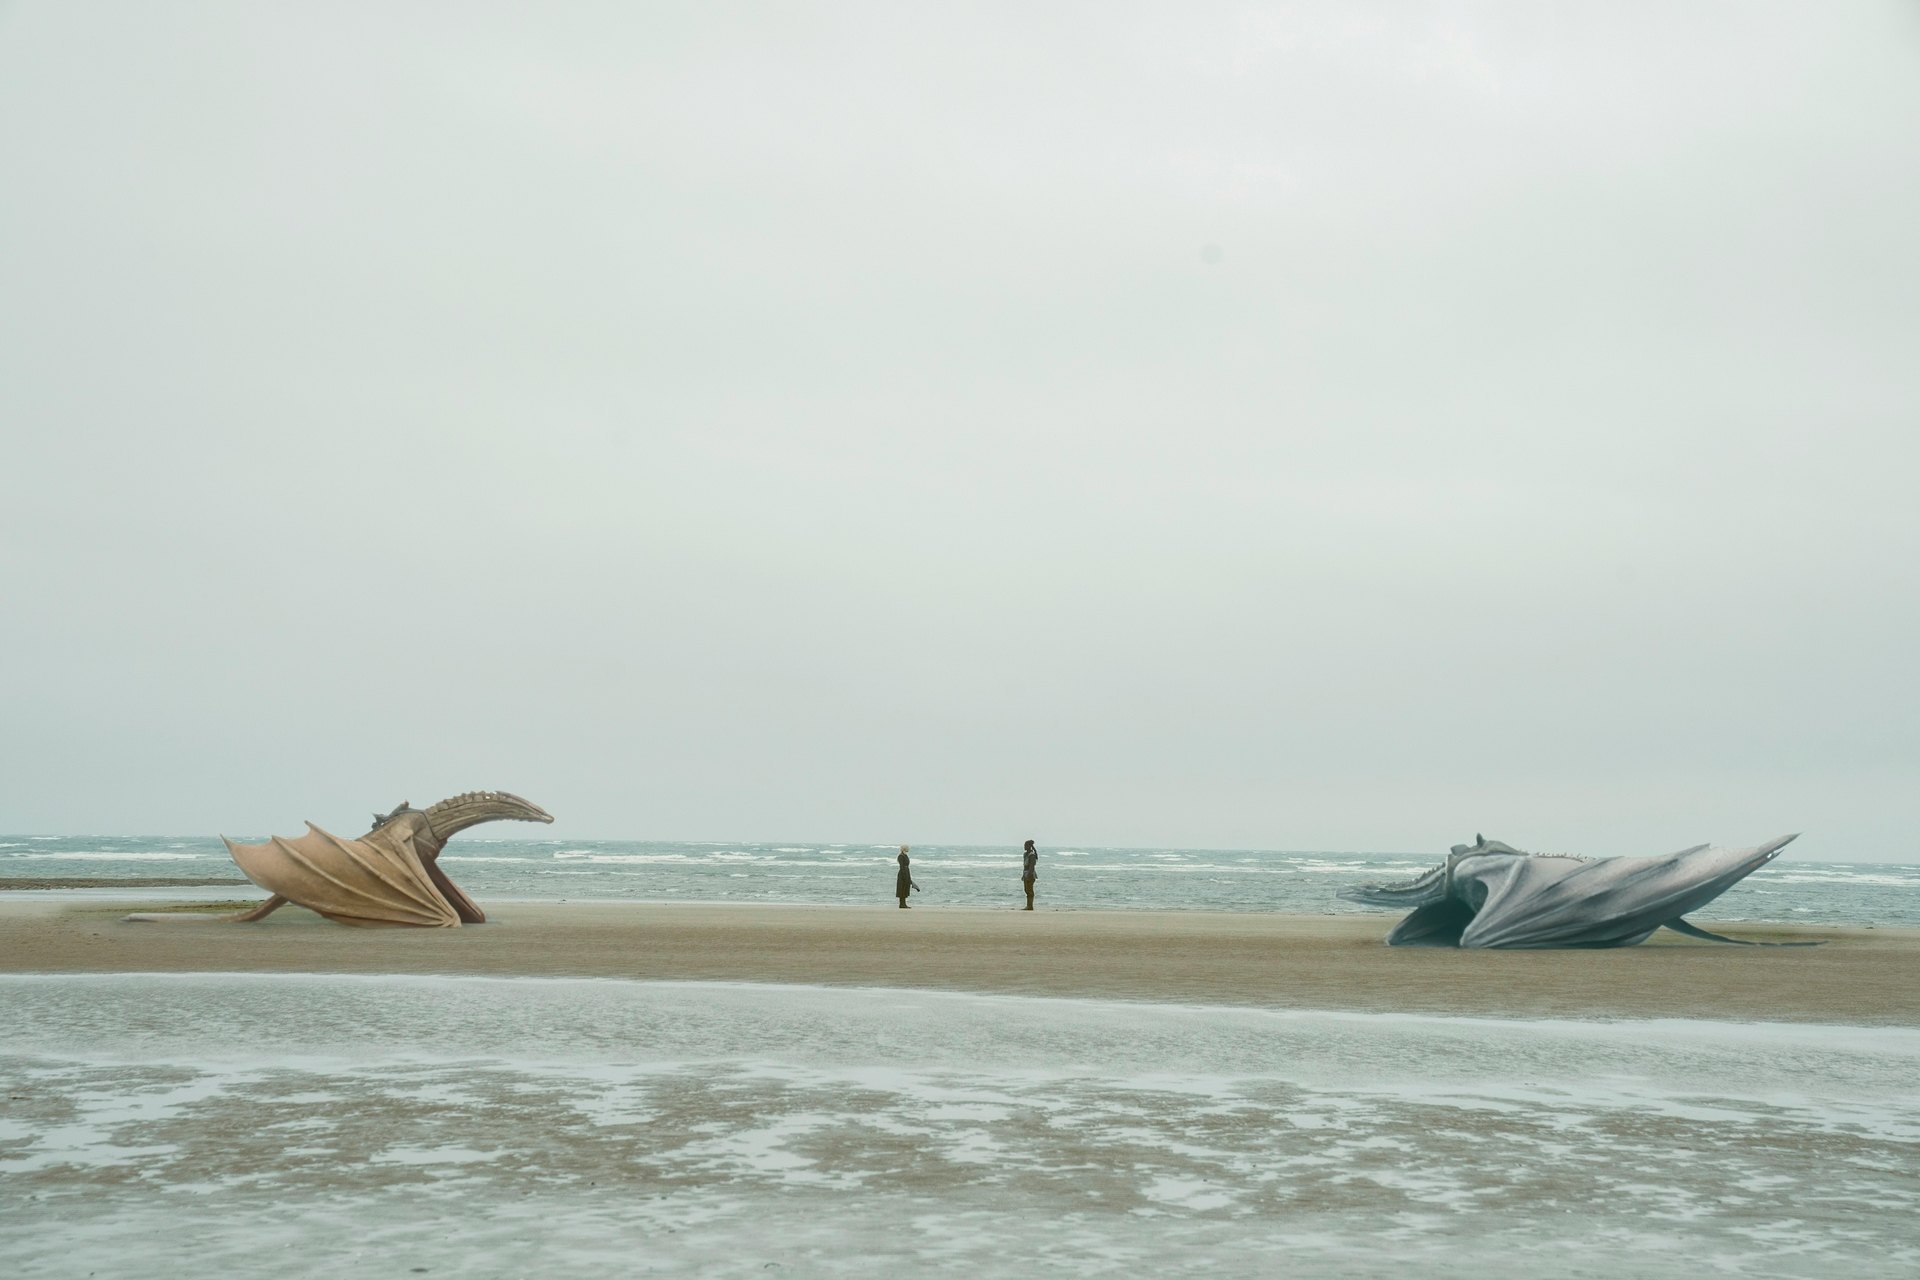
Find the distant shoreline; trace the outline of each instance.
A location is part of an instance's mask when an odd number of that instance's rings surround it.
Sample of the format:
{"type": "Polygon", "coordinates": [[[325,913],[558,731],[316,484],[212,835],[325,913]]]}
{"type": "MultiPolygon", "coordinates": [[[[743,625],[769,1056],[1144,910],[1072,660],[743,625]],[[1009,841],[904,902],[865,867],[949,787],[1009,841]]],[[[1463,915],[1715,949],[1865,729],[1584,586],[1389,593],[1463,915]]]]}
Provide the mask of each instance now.
{"type": "Polygon", "coordinates": [[[1280,1008],[1531,1018],[1664,1018],[1920,1026],[1920,929],[1727,924],[1729,934],[1756,940],[1825,940],[1818,948],[1775,949],[1701,943],[1664,932],[1639,947],[1605,951],[1493,952],[1391,949],[1382,945],[1392,915],[1307,916],[1203,911],[898,910],[894,907],[695,905],[592,901],[492,903],[488,925],[447,930],[347,929],[291,906],[260,923],[125,923],[119,917],[131,910],[179,911],[191,902],[143,900],[131,892],[106,899],[23,895],[0,900],[0,972],[270,972],[585,977],[915,988],[1041,996],[1109,998],[1280,1008]]]}

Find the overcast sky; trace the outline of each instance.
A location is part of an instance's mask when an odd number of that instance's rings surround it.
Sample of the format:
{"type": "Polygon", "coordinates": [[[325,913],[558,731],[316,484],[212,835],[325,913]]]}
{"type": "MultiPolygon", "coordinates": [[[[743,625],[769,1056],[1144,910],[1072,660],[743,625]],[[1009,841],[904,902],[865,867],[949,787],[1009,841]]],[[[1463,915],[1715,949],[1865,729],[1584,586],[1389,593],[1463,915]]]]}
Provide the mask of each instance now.
{"type": "Polygon", "coordinates": [[[5,4],[0,18],[0,831],[56,833],[358,832],[371,810],[485,786],[517,791],[556,812],[561,836],[1439,850],[1480,830],[1526,847],[1626,855],[1805,831],[1800,858],[1920,860],[1920,8],[1899,3],[725,5],[5,4]]]}

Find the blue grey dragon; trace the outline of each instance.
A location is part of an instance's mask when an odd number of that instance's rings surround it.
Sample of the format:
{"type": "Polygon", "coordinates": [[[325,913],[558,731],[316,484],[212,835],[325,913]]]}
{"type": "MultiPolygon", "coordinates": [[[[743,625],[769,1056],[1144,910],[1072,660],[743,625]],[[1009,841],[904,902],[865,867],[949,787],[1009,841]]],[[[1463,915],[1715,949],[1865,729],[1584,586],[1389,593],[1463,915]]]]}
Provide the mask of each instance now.
{"type": "Polygon", "coordinates": [[[1683,919],[1771,860],[1797,836],[1791,834],[1752,848],[1724,849],[1700,845],[1661,857],[1587,859],[1565,855],[1531,854],[1479,835],[1474,846],[1455,845],[1442,865],[1406,883],[1342,889],[1340,898],[1369,905],[1413,909],[1387,936],[1387,945],[1489,949],[1606,948],[1637,945],[1662,927],[1696,938],[1745,945],[1816,945],[1812,943],[1756,943],[1712,933],[1683,919]]]}

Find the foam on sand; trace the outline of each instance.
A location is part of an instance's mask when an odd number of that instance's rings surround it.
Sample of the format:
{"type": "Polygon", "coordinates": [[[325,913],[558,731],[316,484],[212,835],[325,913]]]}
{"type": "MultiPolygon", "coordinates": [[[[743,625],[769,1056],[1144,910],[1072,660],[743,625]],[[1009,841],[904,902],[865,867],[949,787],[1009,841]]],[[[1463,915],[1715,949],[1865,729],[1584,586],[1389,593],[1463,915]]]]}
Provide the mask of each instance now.
{"type": "Polygon", "coordinates": [[[213,1273],[275,1265],[318,1276],[413,1265],[477,1275],[653,1268],[722,1275],[963,1270],[1012,1276],[1055,1265],[1086,1273],[1315,1274],[1366,1262],[1519,1276],[1561,1271],[1572,1250],[1604,1250],[1612,1270],[1661,1267],[1676,1249],[1727,1274],[1813,1274],[1869,1265],[1883,1272],[1919,1264],[1920,1030],[1675,1021],[1562,1022],[1271,1011],[870,989],[588,980],[229,975],[0,977],[9,1022],[0,1039],[7,1108],[0,1126],[0,1176],[19,1211],[0,1218],[0,1254],[42,1273],[148,1274],[190,1264],[213,1273]]]}

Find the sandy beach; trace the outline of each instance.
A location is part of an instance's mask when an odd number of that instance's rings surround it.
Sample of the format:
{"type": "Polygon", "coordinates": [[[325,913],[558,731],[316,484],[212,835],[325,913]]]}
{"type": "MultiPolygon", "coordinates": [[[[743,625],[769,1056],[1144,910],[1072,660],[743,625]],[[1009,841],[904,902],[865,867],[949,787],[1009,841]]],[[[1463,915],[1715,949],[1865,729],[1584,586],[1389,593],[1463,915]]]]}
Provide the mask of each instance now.
{"type": "Polygon", "coordinates": [[[292,906],[256,924],[139,924],[120,921],[131,910],[179,910],[190,905],[129,897],[120,899],[37,896],[0,900],[0,971],[20,973],[139,972],[278,972],[549,976],[790,983],[1223,1004],[1255,1007],[1527,1017],[1663,1017],[1920,1026],[1920,930],[1728,925],[1732,934],[1762,940],[1825,940],[1821,947],[1776,949],[1709,944],[1663,933],[1639,947],[1611,951],[1493,952],[1388,949],[1381,943],[1391,916],[1295,916],[1194,912],[1058,912],[595,903],[490,903],[491,924],[454,930],[345,929],[292,906]]]}

